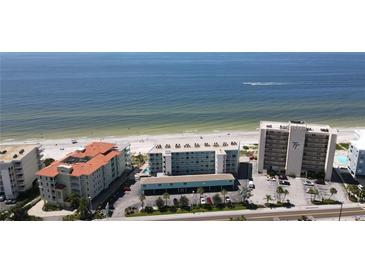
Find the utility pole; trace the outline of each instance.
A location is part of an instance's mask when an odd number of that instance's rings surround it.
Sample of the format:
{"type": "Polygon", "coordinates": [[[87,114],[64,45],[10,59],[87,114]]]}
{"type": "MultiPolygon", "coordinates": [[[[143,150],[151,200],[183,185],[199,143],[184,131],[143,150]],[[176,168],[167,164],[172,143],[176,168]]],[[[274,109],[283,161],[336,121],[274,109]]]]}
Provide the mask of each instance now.
{"type": "Polygon", "coordinates": [[[338,221],[342,220],[341,219],[342,212],[343,206],[343,202],[340,202],[341,204],[339,215],[339,217],[338,221]]]}

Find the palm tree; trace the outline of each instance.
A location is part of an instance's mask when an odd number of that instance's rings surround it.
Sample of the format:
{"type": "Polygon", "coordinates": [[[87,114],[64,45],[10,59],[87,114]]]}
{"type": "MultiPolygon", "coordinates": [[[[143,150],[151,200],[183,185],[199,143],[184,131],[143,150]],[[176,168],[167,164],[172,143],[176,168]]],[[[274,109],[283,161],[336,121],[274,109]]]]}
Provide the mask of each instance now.
{"type": "Polygon", "coordinates": [[[272,201],[272,199],[271,195],[266,195],[264,199],[266,200],[267,204],[271,203],[269,202],[272,201]]]}
{"type": "Polygon", "coordinates": [[[244,202],[248,200],[249,198],[253,196],[251,192],[251,189],[247,188],[248,187],[243,187],[242,190],[239,191],[239,193],[242,198],[242,202],[244,202]]]}
{"type": "Polygon", "coordinates": [[[201,197],[204,192],[204,189],[201,187],[200,186],[197,190],[197,192],[200,196],[199,197],[200,204],[201,202],[201,197]]]}
{"type": "Polygon", "coordinates": [[[79,207],[77,211],[78,211],[80,218],[80,220],[85,220],[89,218],[90,217],[90,213],[88,205],[88,202],[86,198],[82,198],[80,201],[79,207]]]}
{"type": "Polygon", "coordinates": [[[221,193],[223,196],[223,201],[225,205],[226,199],[227,190],[223,188],[221,192],[221,193]]]}
{"type": "Polygon", "coordinates": [[[279,200],[281,203],[281,197],[284,192],[284,191],[283,187],[279,186],[278,186],[276,190],[276,193],[279,200]]]}
{"type": "Polygon", "coordinates": [[[285,200],[286,197],[289,193],[290,192],[286,189],[284,189],[284,193],[283,191],[284,196],[283,200],[285,200]]]}
{"type": "Polygon", "coordinates": [[[165,198],[165,206],[167,206],[167,202],[170,197],[169,193],[165,192],[163,195],[164,200],[165,198]]]}
{"type": "Polygon", "coordinates": [[[143,211],[144,205],[144,201],[146,198],[144,194],[142,192],[139,197],[140,202],[141,200],[141,205],[143,211]]]}
{"type": "Polygon", "coordinates": [[[330,200],[333,195],[337,194],[337,192],[338,192],[336,188],[332,187],[330,189],[330,195],[328,199],[330,200]]]}
{"type": "Polygon", "coordinates": [[[316,196],[320,194],[319,193],[318,189],[316,189],[312,187],[307,191],[309,192],[307,193],[312,195],[312,201],[315,200],[316,196]]]}
{"type": "Polygon", "coordinates": [[[79,207],[80,203],[80,196],[74,192],[72,192],[70,198],[71,207],[74,209],[77,209],[79,207]]]}

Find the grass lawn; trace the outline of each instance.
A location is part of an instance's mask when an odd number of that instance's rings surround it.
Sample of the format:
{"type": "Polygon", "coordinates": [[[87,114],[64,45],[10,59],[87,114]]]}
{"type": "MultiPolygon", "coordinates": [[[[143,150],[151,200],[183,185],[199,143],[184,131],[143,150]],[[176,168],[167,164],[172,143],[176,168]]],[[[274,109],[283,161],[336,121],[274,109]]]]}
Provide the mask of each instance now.
{"type": "Polygon", "coordinates": [[[350,143],[339,143],[337,144],[336,145],[336,150],[348,150],[348,149],[350,145],[350,143]]]}

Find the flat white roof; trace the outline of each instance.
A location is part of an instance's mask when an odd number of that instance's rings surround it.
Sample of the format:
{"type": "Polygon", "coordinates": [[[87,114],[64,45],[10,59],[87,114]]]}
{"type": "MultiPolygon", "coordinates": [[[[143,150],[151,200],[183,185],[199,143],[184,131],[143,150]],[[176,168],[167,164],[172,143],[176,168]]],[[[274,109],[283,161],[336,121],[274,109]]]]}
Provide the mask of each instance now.
{"type": "Polygon", "coordinates": [[[233,180],[235,179],[233,175],[231,174],[204,174],[200,175],[194,175],[172,176],[150,177],[142,177],[141,180],[141,184],[165,184],[171,183],[192,182],[210,181],[225,180],[233,180]]]}
{"type": "Polygon", "coordinates": [[[199,139],[193,139],[189,140],[183,139],[177,139],[165,142],[155,144],[153,148],[148,153],[179,152],[209,151],[224,150],[239,150],[239,141],[234,140],[225,138],[207,139],[202,137],[199,139]]]}
{"type": "Polygon", "coordinates": [[[328,125],[320,124],[305,123],[304,121],[291,121],[287,122],[269,121],[260,121],[260,129],[268,129],[285,130],[289,130],[289,127],[294,125],[297,126],[301,126],[306,127],[308,132],[321,133],[325,134],[328,133],[337,133],[336,129],[332,128],[328,125]]]}
{"type": "Polygon", "coordinates": [[[365,150],[365,130],[360,130],[355,133],[360,137],[356,140],[354,140],[351,142],[357,149],[361,150],[365,150]]]}
{"type": "Polygon", "coordinates": [[[27,145],[0,145],[0,161],[9,162],[15,160],[13,161],[18,161],[20,160],[31,151],[35,148],[39,146],[36,145],[31,144],[27,145]],[[15,155],[18,157],[14,158],[14,156],[15,155]]]}

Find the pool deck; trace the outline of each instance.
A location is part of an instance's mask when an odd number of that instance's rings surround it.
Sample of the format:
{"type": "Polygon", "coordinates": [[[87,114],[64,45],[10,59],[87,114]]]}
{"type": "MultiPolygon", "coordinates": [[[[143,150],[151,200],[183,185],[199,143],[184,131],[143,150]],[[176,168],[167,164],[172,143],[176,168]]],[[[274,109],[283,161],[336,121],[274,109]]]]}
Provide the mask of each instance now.
{"type": "Polygon", "coordinates": [[[347,165],[347,154],[348,154],[347,150],[336,150],[334,161],[334,167],[346,167],[347,165]],[[342,161],[345,159],[346,157],[346,161],[342,161]]]}

